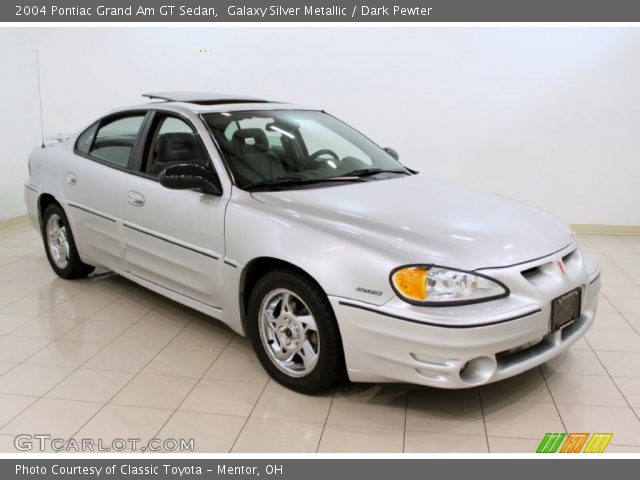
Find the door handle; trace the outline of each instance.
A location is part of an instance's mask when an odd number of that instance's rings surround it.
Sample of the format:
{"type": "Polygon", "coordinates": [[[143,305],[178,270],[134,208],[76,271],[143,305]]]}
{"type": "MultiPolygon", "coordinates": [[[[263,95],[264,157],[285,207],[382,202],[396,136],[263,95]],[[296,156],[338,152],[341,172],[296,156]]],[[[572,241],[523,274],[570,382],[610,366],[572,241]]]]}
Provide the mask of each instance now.
{"type": "Polygon", "coordinates": [[[132,205],[132,206],[141,207],[145,205],[145,199],[143,195],[141,193],[133,191],[128,191],[127,196],[128,203],[132,205]]]}
{"type": "Polygon", "coordinates": [[[70,185],[76,185],[78,180],[76,174],[75,174],[72,172],[68,172],[66,178],[66,182],[70,185]]]}

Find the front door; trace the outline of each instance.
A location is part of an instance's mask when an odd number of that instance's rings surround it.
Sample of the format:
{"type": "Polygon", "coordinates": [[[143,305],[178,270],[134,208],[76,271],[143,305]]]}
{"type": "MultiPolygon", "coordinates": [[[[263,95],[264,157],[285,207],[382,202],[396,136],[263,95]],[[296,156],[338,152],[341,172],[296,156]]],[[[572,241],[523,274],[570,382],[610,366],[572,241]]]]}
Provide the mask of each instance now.
{"type": "Polygon", "coordinates": [[[193,190],[173,190],[163,187],[158,181],[158,174],[170,165],[196,163],[214,169],[200,139],[191,124],[182,118],[156,111],[147,130],[148,134],[141,155],[137,172],[128,178],[124,192],[123,234],[127,267],[131,274],[214,308],[221,308],[222,281],[221,276],[224,252],[224,215],[228,196],[216,196],[193,190]]]}

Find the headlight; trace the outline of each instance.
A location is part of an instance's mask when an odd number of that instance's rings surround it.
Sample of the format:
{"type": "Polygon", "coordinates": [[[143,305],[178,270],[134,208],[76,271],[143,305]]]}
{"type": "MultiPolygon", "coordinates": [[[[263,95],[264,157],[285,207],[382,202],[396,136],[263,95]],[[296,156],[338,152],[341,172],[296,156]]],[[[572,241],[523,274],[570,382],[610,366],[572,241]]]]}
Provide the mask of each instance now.
{"type": "Polygon", "coordinates": [[[441,306],[467,304],[490,300],[506,296],[510,293],[508,288],[500,282],[478,273],[469,272],[431,265],[400,266],[391,273],[391,284],[396,294],[409,303],[420,305],[441,306]]]}

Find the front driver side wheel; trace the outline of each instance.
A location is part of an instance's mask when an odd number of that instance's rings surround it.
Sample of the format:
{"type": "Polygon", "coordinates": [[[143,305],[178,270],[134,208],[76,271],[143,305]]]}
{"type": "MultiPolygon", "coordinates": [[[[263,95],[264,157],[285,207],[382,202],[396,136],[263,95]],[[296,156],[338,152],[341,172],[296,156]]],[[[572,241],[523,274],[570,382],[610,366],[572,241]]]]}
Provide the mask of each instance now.
{"type": "Polygon", "coordinates": [[[42,233],[47,257],[52,268],[59,277],[66,279],[73,279],[87,277],[95,268],[84,263],[80,259],[66,214],[58,204],[51,204],[45,208],[43,216],[43,226],[42,233]]]}
{"type": "Polygon", "coordinates": [[[308,277],[292,269],[278,269],[266,275],[258,281],[251,294],[248,307],[250,338],[259,360],[267,372],[277,381],[287,387],[302,393],[315,393],[326,389],[334,385],[344,378],[344,363],[341,340],[333,311],[324,292],[308,277]]]}

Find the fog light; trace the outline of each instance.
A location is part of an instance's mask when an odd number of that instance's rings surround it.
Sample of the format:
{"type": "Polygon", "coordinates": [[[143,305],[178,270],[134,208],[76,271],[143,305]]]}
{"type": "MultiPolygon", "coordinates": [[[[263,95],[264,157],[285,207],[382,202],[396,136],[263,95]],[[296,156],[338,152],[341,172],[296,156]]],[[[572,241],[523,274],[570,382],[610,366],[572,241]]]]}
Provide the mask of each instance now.
{"type": "Polygon", "coordinates": [[[492,377],[496,369],[497,365],[495,358],[488,357],[477,357],[467,362],[461,369],[459,374],[462,381],[469,384],[479,384],[483,383],[492,377]]]}

